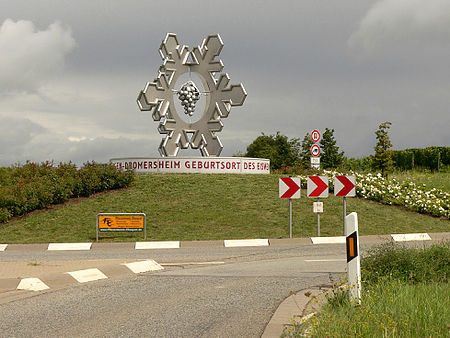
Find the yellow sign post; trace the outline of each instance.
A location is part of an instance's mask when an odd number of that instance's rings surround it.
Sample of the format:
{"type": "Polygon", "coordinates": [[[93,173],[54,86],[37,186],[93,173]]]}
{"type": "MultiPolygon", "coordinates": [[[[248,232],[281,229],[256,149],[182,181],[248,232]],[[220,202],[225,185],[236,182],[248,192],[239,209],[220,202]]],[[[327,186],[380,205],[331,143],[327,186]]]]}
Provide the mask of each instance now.
{"type": "Polygon", "coordinates": [[[96,239],[98,243],[98,238],[99,232],[140,232],[144,231],[144,239],[146,239],[146,215],[143,213],[100,213],[97,215],[96,230],[96,239]]]}

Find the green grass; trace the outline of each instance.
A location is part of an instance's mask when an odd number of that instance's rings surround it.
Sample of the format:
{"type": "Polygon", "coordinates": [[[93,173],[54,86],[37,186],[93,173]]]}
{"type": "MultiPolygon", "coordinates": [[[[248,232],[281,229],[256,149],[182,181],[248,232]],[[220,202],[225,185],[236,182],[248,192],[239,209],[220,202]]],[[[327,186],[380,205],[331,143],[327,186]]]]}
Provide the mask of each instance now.
{"type": "Polygon", "coordinates": [[[308,336],[317,337],[448,337],[448,325],[450,321],[450,241],[428,247],[414,248],[395,245],[384,245],[374,248],[367,257],[363,257],[361,265],[362,273],[362,292],[360,305],[352,304],[345,289],[337,287],[327,296],[327,300],[318,315],[305,324],[297,324],[289,331],[284,332],[286,336],[302,337],[306,330],[310,331],[308,336]]]}
{"type": "Polygon", "coordinates": [[[398,172],[389,174],[389,179],[394,178],[400,182],[411,181],[417,184],[425,184],[430,191],[433,188],[439,189],[445,192],[450,193],[450,172],[435,172],[417,171],[411,170],[413,171],[402,172],[398,172]]]}
{"type": "MultiPolygon", "coordinates": [[[[95,240],[95,230],[96,214],[104,212],[144,212],[147,216],[147,240],[202,240],[258,238],[285,238],[289,236],[288,217],[289,204],[288,200],[278,198],[278,180],[280,176],[274,175],[175,175],[137,175],[132,188],[86,199],[78,203],[65,205],[59,208],[32,215],[25,218],[0,225],[0,242],[7,243],[74,242],[95,240]]],[[[448,231],[449,221],[408,211],[402,208],[382,205],[375,202],[357,198],[347,198],[347,212],[357,211],[359,219],[360,235],[420,232],[441,232],[448,231]]],[[[293,200],[293,237],[307,237],[316,235],[316,217],[312,210],[312,203],[316,200],[306,198],[303,189],[301,199],[293,200]]],[[[321,236],[343,235],[342,198],[333,197],[331,193],[329,198],[323,199],[325,212],[321,216],[321,236]]],[[[101,234],[100,241],[127,241],[142,240],[142,234],[123,233],[101,234]]]]}
{"type": "MultiPolygon", "coordinates": [[[[346,303],[340,306],[326,306],[317,318],[312,321],[312,332],[311,337],[448,337],[448,325],[450,318],[450,283],[440,283],[411,285],[401,281],[388,281],[372,287],[363,294],[363,299],[360,306],[356,306],[346,303]]],[[[300,331],[298,331],[296,336],[300,337],[300,331]]]]}

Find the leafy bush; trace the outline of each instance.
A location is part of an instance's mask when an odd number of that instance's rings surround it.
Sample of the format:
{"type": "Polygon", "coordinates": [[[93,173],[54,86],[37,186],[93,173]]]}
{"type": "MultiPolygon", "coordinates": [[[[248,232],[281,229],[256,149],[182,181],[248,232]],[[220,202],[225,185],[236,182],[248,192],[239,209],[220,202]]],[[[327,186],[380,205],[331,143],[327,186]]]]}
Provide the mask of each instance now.
{"type": "Polygon", "coordinates": [[[6,222],[11,216],[11,214],[7,208],[0,208],[0,223],[6,222]]]}
{"type": "Polygon", "coordinates": [[[50,162],[45,162],[39,165],[34,163],[27,163],[23,166],[19,166],[7,168],[0,168],[0,222],[5,222],[13,216],[23,215],[31,211],[45,208],[53,204],[62,203],[73,197],[87,197],[97,192],[129,186],[133,179],[133,171],[125,172],[117,170],[113,165],[86,163],[79,171],[73,163],[61,164],[56,167],[50,162]]]}
{"type": "Polygon", "coordinates": [[[434,282],[441,283],[448,283],[450,276],[450,242],[447,241],[440,245],[432,245],[428,247],[416,248],[402,246],[390,243],[378,246],[368,251],[368,254],[361,261],[362,278],[365,283],[376,283],[381,279],[389,278],[415,284],[420,283],[430,283],[434,282]]]}
{"type": "MultiPolygon", "coordinates": [[[[376,201],[388,205],[400,205],[417,212],[427,214],[438,217],[450,218],[450,194],[434,188],[430,190],[427,189],[425,184],[416,184],[413,182],[407,182],[401,183],[394,179],[390,180],[384,179],[380,173],[375,175],[370,173],[363,174],[355,172],[350,173],[356,176],[356,195],[363,198],[376,201]]],[[[343,172],[323,170],[321,175],[327,175],[329,180],[329,190],[333,191],[333,183],[335,176],[344,175],[343,172]]],[[[302,184],[306,182],[307,176],[304,172],[297,176],[301,178],[302,184]]]]}

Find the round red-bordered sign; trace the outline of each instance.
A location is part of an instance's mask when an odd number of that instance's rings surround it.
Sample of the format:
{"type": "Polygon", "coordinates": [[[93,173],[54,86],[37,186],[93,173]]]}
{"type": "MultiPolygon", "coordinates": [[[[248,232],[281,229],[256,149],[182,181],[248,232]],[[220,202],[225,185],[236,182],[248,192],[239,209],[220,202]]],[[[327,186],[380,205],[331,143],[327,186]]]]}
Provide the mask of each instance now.
{"type": "Polygon", "coordinates": [[[311,146],[311,152],[312,156],[317,157],[320,155],[321,150],[319,146],[320,145],[315,144],[311,146]]]}
{"type": "Polygon", "coordinates": [[[313,142],[317,143],[320,139],[320,132],[317,130],[313,130],[311,133],[311,138],[313,142]]]}

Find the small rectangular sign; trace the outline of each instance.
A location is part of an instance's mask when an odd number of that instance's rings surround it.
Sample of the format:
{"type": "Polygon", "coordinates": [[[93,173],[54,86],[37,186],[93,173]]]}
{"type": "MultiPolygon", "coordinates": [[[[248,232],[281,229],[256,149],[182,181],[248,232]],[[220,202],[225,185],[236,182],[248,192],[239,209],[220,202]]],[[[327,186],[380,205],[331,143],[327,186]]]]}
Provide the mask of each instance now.
{"type": "Polygon", "coordinates": [[[98,231],[103,232],[128,231],[137,232],[144,231],[145,225],[145,214],[128,214],[98,214],[98,231]]]}
{"type": "Polygon", "coordinates": [[[313,205],[313,212],[316,213],[323,213],[323,202],[314,202],[313,205]]]}
{"type": "Polygon", "coordinates": [[[311,168],[313,169],[320,170],[320,157],[311,157],[311,168]]]}

